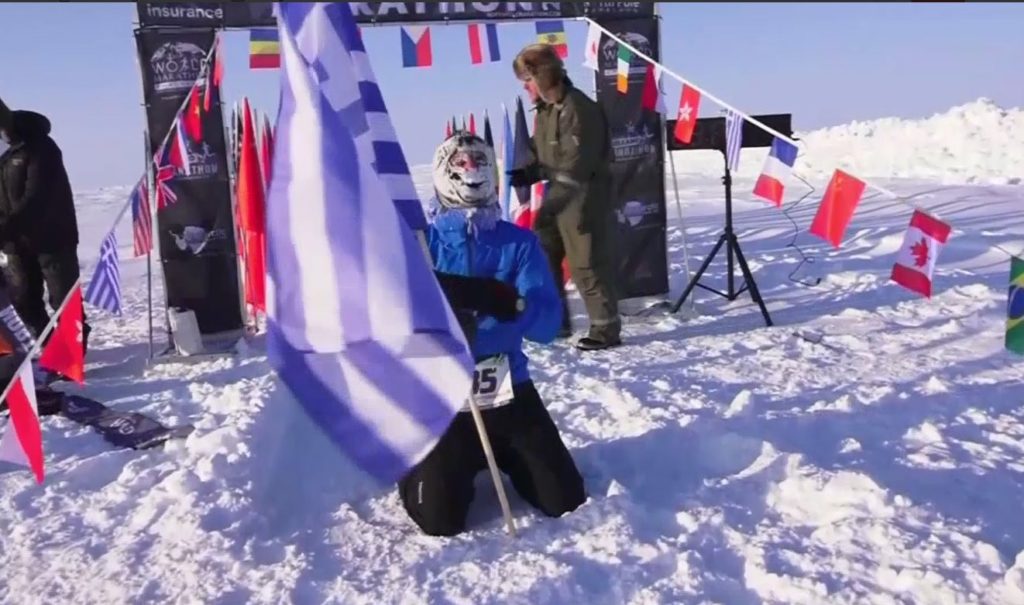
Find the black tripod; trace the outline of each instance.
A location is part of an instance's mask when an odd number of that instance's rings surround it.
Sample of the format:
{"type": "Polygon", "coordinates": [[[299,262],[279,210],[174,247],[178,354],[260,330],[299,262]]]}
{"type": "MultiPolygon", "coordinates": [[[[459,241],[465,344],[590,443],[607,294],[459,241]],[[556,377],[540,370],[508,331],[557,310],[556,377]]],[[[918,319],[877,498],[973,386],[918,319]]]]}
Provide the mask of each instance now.
{"type": "Polygon", "coordinates": [[[722,181],[725,188],[726,215],[724,232],[697,272],[670,311],[676,314],[696,286],[734,302],[744,292],[749,290],[751,297],[759,306],[767,326],[772,326],[773,323],[740,247],[739,241],[734,232],[731,190],[731,175],[727,161],[722,181]],[[724,245],[727,256],[727,292],[721,292],[698,282],[724,245]],[[735,276],[734,257],[738,262],[745,281],[739,290],[735,290],[735,276]]]}

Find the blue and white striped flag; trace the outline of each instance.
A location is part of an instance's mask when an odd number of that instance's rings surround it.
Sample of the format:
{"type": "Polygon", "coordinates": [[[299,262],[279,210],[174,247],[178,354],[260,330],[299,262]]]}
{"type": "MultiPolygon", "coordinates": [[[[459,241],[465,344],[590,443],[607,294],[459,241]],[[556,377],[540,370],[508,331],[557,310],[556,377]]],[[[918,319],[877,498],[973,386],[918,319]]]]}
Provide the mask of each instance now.
{"type": "Polygon", "coordinates": [[[117,315],[122,315],[122,302],[119,261],[116,236],[113,228],[104,239],[100,248],[100,257],[84,295],[85,301],[96,307],[117,315]]]}
{"type": "Polygon", "coordinates": [[[461,329],[439,286],[422,242],[413,229],[426,227],[425,217],[348,3],[280,2],[276,4],[282,63],[282,83],[272,181],[268,197],[268,354],[279,377],[313,420],[362,469],[382,481],[395,481],[429,453],[466,401],[472,387],[473,361],[461,329]]]}
{"type": "Polygon", "coordinates": [[[742,146],[742,133],[744,121],[743,117],[737,113],[731,110],[726,110],[726,160],[728,168],[732,172],[738,171],[740,153],[742,146]]]}

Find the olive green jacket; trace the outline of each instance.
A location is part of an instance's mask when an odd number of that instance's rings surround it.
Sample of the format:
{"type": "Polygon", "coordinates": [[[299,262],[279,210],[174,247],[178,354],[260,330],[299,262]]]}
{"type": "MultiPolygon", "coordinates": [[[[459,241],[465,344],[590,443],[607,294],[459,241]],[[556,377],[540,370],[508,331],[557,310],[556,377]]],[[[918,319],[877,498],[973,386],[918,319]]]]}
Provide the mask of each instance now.
{"type": "Polygon", "coordinates": [[[544,201],[542,213],[556,215],[574,202],[581,202],[583,216],[607,213],[611,194],[609,164],[611,160],[610,138],[606,118],[600,105],[567,82],[567,91],[561,102],[553,104],[538,102],[535,129],[531,142],[531,161],[526,173],[531,181],[548,180],[544,201]]]}

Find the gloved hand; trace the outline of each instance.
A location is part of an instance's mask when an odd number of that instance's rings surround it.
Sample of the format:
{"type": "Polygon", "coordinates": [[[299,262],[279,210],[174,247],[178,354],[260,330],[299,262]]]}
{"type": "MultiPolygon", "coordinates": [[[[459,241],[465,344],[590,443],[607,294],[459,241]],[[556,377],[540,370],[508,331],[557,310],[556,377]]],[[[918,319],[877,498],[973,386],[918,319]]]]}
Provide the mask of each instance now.
{"type": "Polygon", "coordinates": [[[534,181],[530,180],[530,176],[525,169],[520,169],[506,171],[510,185],[513,187],[524,187],[532,185],[534,181]]]}
{"type": "Polygon", "coordinates": [[[473,277],[436,272],[435,273],[449,303],[453,309],[475,311],[479,314],[491,316],[500,321],[513,321],[522,309],[521,300],[515,288],[499,280],[491,278],[473,277]]]}

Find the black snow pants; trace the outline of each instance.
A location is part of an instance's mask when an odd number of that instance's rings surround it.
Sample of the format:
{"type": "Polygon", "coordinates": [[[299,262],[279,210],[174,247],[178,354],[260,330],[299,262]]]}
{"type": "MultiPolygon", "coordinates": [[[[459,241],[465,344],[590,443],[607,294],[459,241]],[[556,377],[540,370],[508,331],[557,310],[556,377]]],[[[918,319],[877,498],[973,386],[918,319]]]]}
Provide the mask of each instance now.
{"type": "MultiPolygon", "coordinates": [[[[481,411],[498,466],[510,479],[515,489],[524,500],[550,517],[558,517],[579,507],[586,499],[583,479],[532,382],[514,385],[514,401],[509,405],[481,411]]],[[[400,497],[409,516],[427,534],[437,536],[453,536],[465,531],[467,517],[474,495],[474,478],[488,467],[472,415],[462,411],[455,419],[431,453],[398,483],[400,497]]]]}
{"type": "MultiPolygon", "coordinates": [[[[6,270],[12,305],[20,317],[37,339],[50,320],[44,299],[44,284],[46,289],[48,301],[52,310],[56,311],[74,286],[80,275],[79,264],[76,249],[68,249],[53,253],[38,253],[9,245],[4,248],[8,263],[6,270]]],[[[86,322],[83,310],[83,344],[87,347],[90,328],[86,322]]]]}

